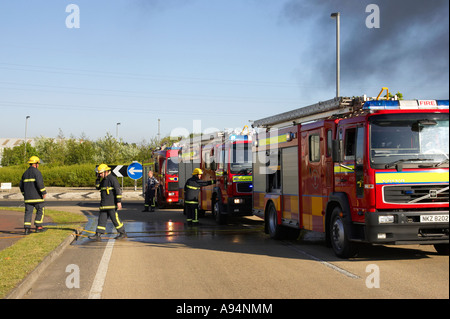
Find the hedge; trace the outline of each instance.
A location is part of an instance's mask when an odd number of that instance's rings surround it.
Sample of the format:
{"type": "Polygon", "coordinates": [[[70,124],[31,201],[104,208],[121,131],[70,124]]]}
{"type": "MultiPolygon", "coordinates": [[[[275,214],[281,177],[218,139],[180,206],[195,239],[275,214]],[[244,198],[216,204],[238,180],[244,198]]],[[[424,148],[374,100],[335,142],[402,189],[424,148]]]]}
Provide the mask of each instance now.
{"type": "MultiPolygon", "coordinates": [[[[94,187],[96,178],[95,171],[95,165],[89,164],[75,164],[77,165],[63,166],[53,166],[41,165],[39,168],[43,176],[45,187],[94,187]]],[[[13,166],[9,167],[0,167],[0,182],[11,182],[13,187],[18,187],[23,173],[28,168],[25,166],[13,166]]],[[[134,186],[135,181],[127,177],[123,177],[123,187],[134,186]]],[[[142,186],[142,178],[136,182],[138,186],[142,186]]],[[[122,184],[122,179],[118,178],[120,184],[122,184]]]]}

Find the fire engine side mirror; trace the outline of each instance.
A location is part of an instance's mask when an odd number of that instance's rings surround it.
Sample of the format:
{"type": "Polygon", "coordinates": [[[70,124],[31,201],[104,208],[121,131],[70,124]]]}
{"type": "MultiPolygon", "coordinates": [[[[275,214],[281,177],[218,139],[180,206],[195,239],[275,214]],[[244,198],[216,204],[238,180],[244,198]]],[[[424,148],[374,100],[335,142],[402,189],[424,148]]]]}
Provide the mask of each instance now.
{"type": "Polygon", "coordinates": [[[342,153],[342,140],[333,140],[332,143],[332,158],[333,162],[342,162],[343,158],[342,153]]]}
{"type": "Polygon", "coordinates": [[[210,164],[211,171],[212,170],[216,170],[217,169],[217,165],[215,161],[213,160],[210,164]]]}

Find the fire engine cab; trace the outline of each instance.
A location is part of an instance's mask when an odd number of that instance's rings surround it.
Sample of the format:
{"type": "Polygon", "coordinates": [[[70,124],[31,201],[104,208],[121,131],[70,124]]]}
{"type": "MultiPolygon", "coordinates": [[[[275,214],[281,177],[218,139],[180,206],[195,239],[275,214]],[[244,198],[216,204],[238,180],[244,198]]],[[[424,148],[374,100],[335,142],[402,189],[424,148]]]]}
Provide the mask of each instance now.
{"type": "Polygon", "coordinates": [[[258,130],[253,145],[253,213],[265,219],[265,231],[273,238],[297,238],[301,229],[325,233],[326,243],[331,246],[338,257],[347,258],[356,255],[358,243],[387,244],[433,244],[439,253],[448,254],[449,236],[449,100],[383,100],[378,97],[337,98],[255,121],[253,125],[258,130]]]}
{"type": "MultiPolygon", "coordinates": [[[[174,146],[158,150],[153,153],[154,171],[154,175],[159,182],[159,186],[156,193],[156,200],[159,208],[172,205],[177,205],[179,201],[178,186],[178,156],[179,148],[174,146]]],[[[145,176],[145,183],[147,180],[147,176],[145,176]]]]}

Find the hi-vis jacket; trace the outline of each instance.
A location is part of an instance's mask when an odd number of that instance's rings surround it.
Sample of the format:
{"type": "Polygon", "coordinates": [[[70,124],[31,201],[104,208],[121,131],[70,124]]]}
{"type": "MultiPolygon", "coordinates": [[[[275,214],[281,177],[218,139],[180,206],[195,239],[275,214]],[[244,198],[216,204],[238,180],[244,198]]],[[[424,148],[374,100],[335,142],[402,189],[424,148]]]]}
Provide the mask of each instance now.
{"type": "Polygon", "coordinates": [[[43,178],[41,173],[36,167],[30,166],[24,173],[20,182],[20,189],[24,197],[24,202],[28,204],[40,203],[44,202],[43,195],[47,194],[46,190],[44,186],[43,178]]]}
{"type": "Polygon", "coordinates": [[[121,202],[122,196],[122,192],[118,181],[116,177],[110,174],[100,181],[99,177],[96,182],[96,187],[99,191],[100,189],[101,197],[100,205],[99,209],[104,210],[117,209],[117,203],[121,202]]]}
{"type": "Polygon", "coordinates": [[[199,179],[197,175],[194,175],[186,181],[184,189],[185,199],[185,203],[188,204],[198,204],[198,200],[200,189],[201,187],[206,186],[213,184],[213,181],[203,181],[199,179]]]}

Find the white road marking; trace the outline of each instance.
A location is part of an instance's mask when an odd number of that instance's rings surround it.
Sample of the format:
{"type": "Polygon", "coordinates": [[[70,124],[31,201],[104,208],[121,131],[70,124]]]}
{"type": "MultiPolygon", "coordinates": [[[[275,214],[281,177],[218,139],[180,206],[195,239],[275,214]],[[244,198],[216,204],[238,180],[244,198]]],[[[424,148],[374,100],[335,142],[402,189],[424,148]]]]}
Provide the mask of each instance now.
{"type": "Polygon", "coordinates": [[[360,277],[348,271],[330,263],[310,254],[303,250],[288,242],[284,242],[284,244],[297,252],[298,252],[320,263],[325,266],[326,266],[350,278],[355,279],[359,279],[360,277]]]}
{"type": "Polygon", "coordinates": [[[102,293],[105,280],[108,269],[110,259],[112,254],[113,248],[115,241],[114,239],[109,239],[107,244],[103,255],[97,270],[97,272],[92,285],[89,295],[88,299],[100,299],[102,293]]]}

